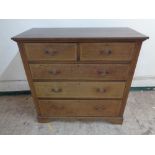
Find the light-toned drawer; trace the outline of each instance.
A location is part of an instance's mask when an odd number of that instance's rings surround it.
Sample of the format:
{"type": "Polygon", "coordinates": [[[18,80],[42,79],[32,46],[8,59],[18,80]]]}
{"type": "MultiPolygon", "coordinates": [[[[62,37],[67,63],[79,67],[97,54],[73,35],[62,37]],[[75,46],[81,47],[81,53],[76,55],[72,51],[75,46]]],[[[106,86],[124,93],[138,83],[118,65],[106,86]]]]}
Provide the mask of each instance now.
{"type": "Polygon", "coordinates": [[[135,44],[133,43],[81,43],[80,46],[80,57],[81,61],[92,61],[94,60],[99,61],[129,61],[131,60],[133,55],[134,49],[135,44]]]}
{"type": "Polygon", "coordinates": [[[121,100],[39,100],[39,105],[42,118],[43,117],[62,117],[64,116],[66,117],[75,116],[73,117],[80,116],[118,116],[120,108],[121,102],[121,100]]]}
{"type": "Polygon", "coordinates": [[[70,43],[25,43],[24,46],[26,52],[27,58],[28,60],[33,61],[37,60],[38,61],[48,60],[57,61],[75,61],[77,58],[77,48],[76,44],[70,43]]]}
{"type": "Polygon", "coordinates": [[[46,79],[48,80],[52,79],[61,80],[65,79],[70,80],[125,80],[128,78],[129,66],[130,65],[124,64],[30,64],[30,67],[33,79],[46,79]]]}
{"type": "Polygon", "coordinates": [[[36,92],[37,97],[44,98],[121,98],[123,97],[123,93],[125,86],[125,82],[34,82],[34,84],[36,92]]]}

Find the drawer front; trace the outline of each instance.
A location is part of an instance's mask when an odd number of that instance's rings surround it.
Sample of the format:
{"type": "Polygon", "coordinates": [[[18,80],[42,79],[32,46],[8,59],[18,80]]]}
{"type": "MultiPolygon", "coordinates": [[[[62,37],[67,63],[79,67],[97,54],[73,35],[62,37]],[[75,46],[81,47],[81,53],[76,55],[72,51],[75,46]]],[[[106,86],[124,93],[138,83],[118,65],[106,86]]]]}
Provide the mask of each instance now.
{"type": "Polygon", "coordinates": [[[125,82],[34,82],[34,84],[36,91],[37,97],[44,98],[122,98],[125,85],[125,82]]]}
{"type": "Polygon", "coordinates": [[[64,80],[62,79],[73,80],[125,80],[128,78],[129,66],[130,65],[123,64],[125,65],[118,64],[112,65],[114,64],[30,64],[30,67],[33,79],[57,79],[64,80]]]}
{"type": "Polygon", "coordinates": [[[119,114],[120,107],[121,103],[121,100],[39,100],[39,105],[42,117],[62,117],[67,116],[65,117],[75,116],[73,117],[80,116],[118,116],[119,114]]]}
{"type": "Polygon", "coordinates": [[[107,61],[129,61],[133,58],[132,57],[134,50],[134,43],[81,43],[80,46],[80,57],[81,61],[89,61],[93,60],[102,61],[102,60],[107,61]]]}
{"type": "Polygon", "coordinates": [[[37,60],[44,60],[61,61],[66,61],[64,60],[71,61],[75,61],[77,58],[77,48],[76,44],[70,43],[25,43],[24,45],[26,53],[28,60],[34,61],[37,60]]]}

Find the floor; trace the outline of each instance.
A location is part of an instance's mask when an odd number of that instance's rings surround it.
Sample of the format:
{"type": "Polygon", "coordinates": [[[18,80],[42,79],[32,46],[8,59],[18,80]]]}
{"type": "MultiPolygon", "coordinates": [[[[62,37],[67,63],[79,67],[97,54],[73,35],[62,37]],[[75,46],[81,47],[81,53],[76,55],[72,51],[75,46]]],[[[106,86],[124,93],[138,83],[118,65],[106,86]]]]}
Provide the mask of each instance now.
{"type": "Polygon", "coordinates": [[[0,134],[3,135],[50,135],[48,134],[55,135],[80,135],[78,134],[85,135],[93,135],[91,134],[98,135],[130,135],[148,135],[155,134],[155,91],[136,92],[132,91],[134,92],[130,92],[125,112],[124,117],[124,121],[123,125],[114,125],[101,121],[83,122],[85,121],[55,121],[48,123],[37,123],[35,110],[33,105],[31,95],[8,96],[0,96],[0,134]]]}

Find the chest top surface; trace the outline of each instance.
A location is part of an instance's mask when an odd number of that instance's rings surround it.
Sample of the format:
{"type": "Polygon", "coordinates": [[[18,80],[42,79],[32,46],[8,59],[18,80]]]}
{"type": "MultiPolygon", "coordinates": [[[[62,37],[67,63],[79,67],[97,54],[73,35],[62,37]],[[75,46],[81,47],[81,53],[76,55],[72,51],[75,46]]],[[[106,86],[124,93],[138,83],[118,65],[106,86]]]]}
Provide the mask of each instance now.
{"type": "Polygon", "coordinates": [[[129,41],[133,41],[138,40],[143,41],[147,39],[148,39],[148,37],[130,28],[125,28],[127,27],[117,28],[119,27],[115,28],[33,28],[22,33],[12,38],[15,41],[52,41],[53,40],[58,41],[89,41],[90,39],[108,40],[120,40],[120,41],[124,40],[129,41]]]}

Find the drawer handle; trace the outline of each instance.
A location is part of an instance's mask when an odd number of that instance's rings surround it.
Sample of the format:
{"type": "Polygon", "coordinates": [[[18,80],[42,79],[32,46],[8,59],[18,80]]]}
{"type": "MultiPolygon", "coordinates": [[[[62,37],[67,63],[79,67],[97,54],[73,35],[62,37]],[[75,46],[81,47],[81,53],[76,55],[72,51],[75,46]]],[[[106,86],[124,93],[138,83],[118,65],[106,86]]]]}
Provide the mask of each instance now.
{"type": "Polygon", "coordinates": [[[52,56],[54,56],[59,52],[57,51],[50,51],[47,49],[44,50],[45,54],[52,56]]]}
{"type": "Polygon", "coordinates": [[[106,109],[105,106],[101,105],[103,106],[101,106],[98,105],[94,107],[96,111],[97,110],[105,110],[106,109]]]}
{"type": "Polygon", "coordinates": [[[106,89],[104,88],[97,88],[96,91],[100,93],[105,93],[106,91],[106,89]]]}
{"type": "Polygon", "coordinates": [[[102,76],[104,76],[108,74],[109,72],[105,70],[98,70],[97,73],[98,74],[102,76]]]}
{"type": "Polygon", "coordinates": [[[55,93],[63,92],[62,91],[62,89],[60,88],[52,88],[51,91],[55,93]]]}
{"type": "Polygon", "coordinates": [[[48,74],[57,75],[61,73],[60,70],[59,70],[53,69],[55,70],[51,70],[47,71],[50,73],[48,74]]]}
{"type": "Polygon", "coordinates": [[[111,55],[112,54],[112,50],[108,49],[104,49],[106,50],[101,50],[100,53],[102,55],[111,55]]]}

